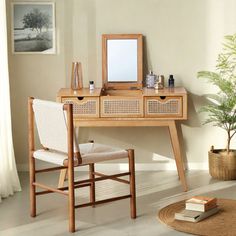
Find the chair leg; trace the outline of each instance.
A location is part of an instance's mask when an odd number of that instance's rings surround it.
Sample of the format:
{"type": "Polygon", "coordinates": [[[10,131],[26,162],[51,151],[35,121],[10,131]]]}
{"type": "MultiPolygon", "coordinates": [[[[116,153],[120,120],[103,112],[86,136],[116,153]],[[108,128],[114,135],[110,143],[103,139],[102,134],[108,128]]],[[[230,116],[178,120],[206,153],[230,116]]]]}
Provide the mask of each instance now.
{"type": "Polygon", "coordinates": [[[31,154],[30,158],[30,162],[29,164],[30,168],[29,172],[30,170],[29,176],[30,174],[30,213],[31,217],[35,217],[36,215],[36,188],[33,184],[35,181],[35,161],[33,157],[32,156],[31,154]]]}
{"type": "Polygon", "coordinates": [[[95,176],[94,173],[95,167],[94,163],[90,164],[89,165],[89,177],[92,181],[93,179],[93,182],[91,182],[90,189],[90,202],[93,203],[92,207],[95,207],[95,184],[94,180],[95,176]]]}
{"type": "Polygon", "coordinates": [[[74,188],[74,168],[68,168],[68,178],[69,194],[69,231],[73,233],[74,231],[75,233],[75,205],[74,188]]]}
{"type": "Polygon", "coordinates": [[[130,193],[131,195],[130,202],[131,218],[134,219],[136,218],[136,197],[135,180],[135,168],[134,155],[134,151],[133,149],[129,149],[128,152],[129,163],[130,181],[130,193]]]}
{"type": "Polygon", "coordinates": [[[64,182],[67,178],[68,173],[67,169],[63,169],[60,171],[60,175],[58,184],[58,188],[59,188],[64,186],[64,182]]]}

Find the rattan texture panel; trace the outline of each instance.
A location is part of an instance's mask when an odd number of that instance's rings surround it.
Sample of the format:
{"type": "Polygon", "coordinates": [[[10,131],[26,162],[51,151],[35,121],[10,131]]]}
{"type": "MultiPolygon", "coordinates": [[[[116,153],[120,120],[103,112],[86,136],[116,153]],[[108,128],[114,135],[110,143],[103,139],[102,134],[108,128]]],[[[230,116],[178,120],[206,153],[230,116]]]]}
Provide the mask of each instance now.
{"type": "Polygon", "coordinates": [[[109,115],[113,114],[124,115],[138,114],[142,114],[142,112],[140,108],[140,100],[120,99],[118,100],[104,100],[103,103],[103,113],[109,115]]]}
{"type": "Polygon", "coordinates": [[[163,102],[158,100],[152,99],[148,100],[147,101],[147,114],[161,114],[165,115],[172,114],[178,114],[178,116],[181,112],[181,99],[170,99],[166,101],[163,102]]]}
{"type": "Polygon", "coordinates": [[[98,108],[98,104],[97,100],[89,100],[82,102],[84,101],[77,101],[79,102],[72,100],[64,100],[63,102],[66,104],[73,104],[73,114],[76,115],[99,115],[97,113],[98,108]]]}

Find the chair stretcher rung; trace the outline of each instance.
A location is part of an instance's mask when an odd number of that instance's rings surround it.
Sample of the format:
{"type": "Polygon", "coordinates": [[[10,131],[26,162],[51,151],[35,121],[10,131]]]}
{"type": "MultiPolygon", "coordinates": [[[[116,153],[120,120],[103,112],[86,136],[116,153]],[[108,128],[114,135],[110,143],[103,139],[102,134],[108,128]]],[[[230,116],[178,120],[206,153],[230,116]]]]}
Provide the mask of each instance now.
{"type": "Polygon", "coordinates": [[[74,182],[76,184],[80,184],[84,183],[93,182],[93,181],[95,182],[104,180],[109,179],[114,179],[114,178],[123,176],[130,175],[130,172],[125,172],[123,173],[111,175],[108,175],[92,179],[88,179],[74,182]]]}
{"type": "Polygon", "coordinates": [[[87,207],[88,206],[96,205],[105,203],[115,201],[124,199],[129,198],[131,197],[130,193],[129,195],[127,195],[111,198],[102,200],[88,203],[80,204],[81,205],[76,205],[75,208],[87,207]]]}
{"type": "Polygon", "coordinates": [[[39,187],[43,189],[45,189],[52,192],[56,192],[64,195],[68,195],[68,192],[66,192],[60,189],[61,188],[58,189],[50,187],[40,183],[34,182],[33,185],[39,187]]]}
{"type": "MultiPolygon", "coordinates": [[[[50,190],[45,190],[47,191],[42,191],[36,192],[36,195],[41,195],[51,193],[56,193],[54,191],[50,190]]],[[[75,185],[74,187],[75,189],[78,188],[86,187],[91,186],[91,183],[84,183],[86,184],[75,185]]],[[[68,190],[68,186],[66,187],[56,188],[59,190],[63,190],[61,191],[68,190]]]]}
{"type": "Polygon", "coordinates": [[[67,167],[59,166],[61,167],[55,167],[43,169],[35,170],[35,173],[39,173],[53,171],[65,169],[67,169],[67,167]]]}
{"type": "MultiPolygon", "coordinates": [[[[111,178],[112,180],[127,184],[130,184],[130,181],[122,179],[115,177],[111,178]]],[[[97,172],[93,172],[94,175],[95,173],[95,175],[103,177],[104,176],[109,176],[102,173],[97,172]]]]}

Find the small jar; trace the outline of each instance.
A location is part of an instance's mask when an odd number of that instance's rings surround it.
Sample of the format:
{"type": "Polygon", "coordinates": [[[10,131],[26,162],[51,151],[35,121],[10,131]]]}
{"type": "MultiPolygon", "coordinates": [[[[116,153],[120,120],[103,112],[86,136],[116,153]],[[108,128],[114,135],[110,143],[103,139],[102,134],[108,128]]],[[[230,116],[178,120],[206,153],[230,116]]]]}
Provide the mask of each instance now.
{"type": "Polygon", "coordinates": [[[155,85],[154,89],[155,88],[157,90],[164,89],[163,83],[158,81],[155,85]]]}
{"type": "Polygon", "coordinates": [[[164,89],[164,75],[159,75],[154,87],[154,88],[159,90],[160,89],[164,89]]]}
{"type": "Polygon", "coordinates": [[[149,74],[146,75],[146,87],[149,88],[154,88],[155,84],[157,81],[157,76],[150,70],[149,74]]]}
{"type": "Polygon", "coordinates": [[[94,81],[89,81],[89,88],[90,90],[94,90],[95,88],[94,81]]]}

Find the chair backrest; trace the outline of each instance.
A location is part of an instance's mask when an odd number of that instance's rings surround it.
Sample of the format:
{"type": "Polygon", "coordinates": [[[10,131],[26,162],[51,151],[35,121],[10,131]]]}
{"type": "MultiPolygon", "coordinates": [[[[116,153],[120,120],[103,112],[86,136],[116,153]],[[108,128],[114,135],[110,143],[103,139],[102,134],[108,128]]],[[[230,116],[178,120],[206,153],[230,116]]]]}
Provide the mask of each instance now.
{"type": "MultiPolygon", "coordinates": [[[[37,128],[40,141],[43,147],[63,152],[68,153],[67,132],[67,125],[66,112],[63,108],[63,104],[49,101],[40,100],[38,99],[33,99],[33,109],[37,128]]],[[[79,147],[74,136],[74,152],[79,152],[79,147]]]]}

